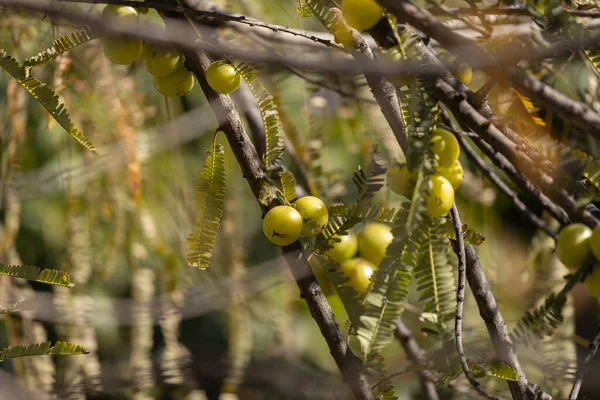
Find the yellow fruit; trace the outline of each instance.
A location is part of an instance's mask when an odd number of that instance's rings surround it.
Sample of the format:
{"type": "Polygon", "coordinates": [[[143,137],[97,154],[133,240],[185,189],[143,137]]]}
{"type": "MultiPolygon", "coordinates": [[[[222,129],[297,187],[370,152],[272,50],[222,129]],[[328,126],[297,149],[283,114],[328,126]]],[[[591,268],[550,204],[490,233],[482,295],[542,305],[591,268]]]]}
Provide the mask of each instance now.
{"type": "Polygon", "coordinates": [[[228,94],[233,92],[240,87],[242,78],[238,71],[230,64],[221,60],[212,63],[209,67],[206,73],[206,78],[209,85],[215,92],[223,94],[228,94]]]}
{"type": "Polygon", "coordinates": [[[263,231],[266,237],[273,243],[279,246],[286,246],[295,242],[300,236],[303,224],[301,215],[299,214],[297,210],[289,206],[276,206],[267,212],[263,221],[263,231]]]}
{"type": "Polygon", "coordinates": [[[429,180],[425,195],[426,205],[426,213],[429,217],[434,218],[440,217],[447,214],[450,210],[454,202],[454,190],[451,183],[445,177],[433,175],[429,180]]]}
{"type": "Polygon", "coordinates": [[[378,266],[384,257],[387,247],[393,241],[393,235],[391,231],[391,227],[382,223],[367,223],[358,235],[358,249],[360,256],[378,266]]]}
{"type": "Polygon", "coordinates": [[[591,242],[592,230],[584,224],[579,223],[575,223],[566,226],[560,231],[556,241],[556,256],[567,268],[575,269],[579,268],[592,254],[591,242]]]}
{"type": "Polygon", "coordinates": [[[101,42],[103,53],[108,60],[115,64],[124,65],[129,65],[138,59],[142,52],[143,44],[142,40],[108,36],[101,38],[101,42]]]}
{"type": "Polygon", "coordinates": [[[327,223],[329,215],[327,207],[319,198],[312,196],[304,196],[296,201],[294,204],[294,208],[299,212],[303,219],[304,224],[302,230],[302,236],[315,236],[321,232],[327,223]]]}
{"type": "Polygon", "coordinates": [[[451,184],[455,191],[461,186],[464,176],[464,172],[461,163],[456,159],[451,166],[447,167],[438,167],[437,174],[442,176],[446,178],[451,184]]]}
{"type": "Polygon", "coordinates": [[[340,271],[343,272],[346,277],[350,278],[349,281],[343,284],[345,286],[350,286],[356,290],[359,294],[363,294],[366,291],[370,284],[370,279],[377,267],[372,263],[367,260],[360,258],[355,258],[345,261],[340,267],[340,271]]]}
{"type": "Polygon", "coordinates": [[[597,298],[600,298],[600,264],[595,264],[591,273],[585,278],[584,284],[590,295],[597,298]]]}
{"type": "Polygon", "coordinates": [[[147,71],[154,76],[164,77],[174,72],[179,66],[179,64],[182,60],[182,55],[178,52],[165,49],[147,43],[143,46],[143,50],[141,55],[142,61],[147,71]]]}
{"type": "Polygon", "coordinates": [[[341,4],[341,8],[344,18],[349,25],[359,31],[367,30],[373,28],[378,23],[382,16],[383,9],[375,0],[342,0],[341,4]]]}
{"type": "Polygon", "coordinates": [[[430,144],[431,149],[438,161],[439,167],[449,167],[459,158],[460,152],[460,147],[457,139],[450,131],[440,128],[432,129],[432,136],[430,144]]]}
{"type": "Polygon", "coordinates": [[[347,235],[337,235],[333,236],[340,239],[340,241],[335,243],[331,249],[327,250],[325,254],[333,258],[340,263],[351,258],[355,256],[358,248],[357,238],[352,232],[347,235]]]}
{"type": "Polygon", "coordinates": [[[194,75],[181,64],[178,69],[172,73],[164,77],[154,76],[153,83],[155,88],[162,94],[167,97],[178,97],[184,95],[190,91],[191,91],[195,84],[194,75]]]}
{"type": "Polygon", "coordinates": [[[411,197],[416,183],[417,177],[416,171],[412,171],[408,169],[407,165],[395,162],[387,169],[387,186],[394,192],[409,198],[411,197]]]}

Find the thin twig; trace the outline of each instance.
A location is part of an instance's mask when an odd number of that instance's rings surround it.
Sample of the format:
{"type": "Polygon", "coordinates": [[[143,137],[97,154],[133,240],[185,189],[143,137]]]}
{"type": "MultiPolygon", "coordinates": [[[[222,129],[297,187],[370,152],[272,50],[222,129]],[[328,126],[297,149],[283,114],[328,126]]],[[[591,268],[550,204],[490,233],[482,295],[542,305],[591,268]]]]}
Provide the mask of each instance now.
{"type": "Polygon", "coordinates": [[[426,0],[428,4],[430,4],[433,8],[438,10],[442,13],[461,21],[469,28],[481,34],[483,37],[488,38],[490,37],[490,32],[487,30],[472,22],[468,18],[464,18],[463,16],[451,9],[442,4],[438,3],[434,0],[426,0]]]}
{"type": "MultiPolygon", "coordinates": [[[[395,335],[398,339],[408,358],[413,364],[418,365],[426,362],[425,354],[418,344],[409,328],[400,320],[396,320],[395,323],[395,335]]],[[[425,400],[435,400],[439,399],[437,392],[435,383],[431,375],[428,371],[418,371],[417,373],[422,389],[422,395],[425,400]]],[[[386,379],[393,377],[393,374],[386,379]]]]}
{"type": "Polygon", "coordinates": [[[463,345],[462,336],[462,326],[464,302],[465,298],[466,276],[466,263],[465,246],[462,229],[462,223],[455,203],[450,211],[454,227],[456,238],[456,244],[454,247],[458,260],[457,304],[456,304],[455,327],[455,342],[462,369],[469,382],[480,395],[491,400],[499,400],[500,398],[489,394],[485,391],[480,383],[475,379],[470,370],[466,357],[463,345]]]}
{"type": "Polygon", "coordinates": [[[513,204],[521,213],[525,217],[535,226],[546,233],[551,237],[556,239],[556,233],[551,230],[543,220],[532,212],[519,198],[517,193],[510,188],[490,167],[471,147],[468,143],[463,132],[456,129],[457,128],[453,126],[449,127],[451,132],[453,132],[458,140],[461,147],[465,152],[467,156],[488,178],[493,184],[511,200],[513,204]]]}
{"type": "Polygon", "coordinates": [[[597,351],[600,346],[600,327],[596,330],[593,341],[590,344],[588,348],[588,353],[585,358],[580,368],[578,369],[575,382],[569,395],[568,400],[576,400],[577,398],[583,382],[583,380],[587,372],[589,364],[594,357],[597,351]]]}

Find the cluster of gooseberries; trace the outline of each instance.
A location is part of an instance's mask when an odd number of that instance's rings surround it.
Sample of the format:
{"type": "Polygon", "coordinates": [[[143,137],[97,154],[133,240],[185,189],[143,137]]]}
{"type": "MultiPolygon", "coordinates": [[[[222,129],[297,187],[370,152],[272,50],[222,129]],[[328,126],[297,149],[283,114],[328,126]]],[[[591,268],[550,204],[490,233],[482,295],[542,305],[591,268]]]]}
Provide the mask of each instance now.
{"type": "MultiPolygon", "coordinates": [[[[454,203],[454,193],[462,184],[464,172],[461,164],[458,158],[460,154],[460,149],[458,141],[450,131],[439,128],[432,130],[430,148],[437,162],[437,168],[434,174],[429,177],[425,194],[426,214],[432,218],[440,217],[448,213],[454,203]]],[[[396,193],[410,198],[416,184],[417,176],[416,171],[409,169],[406,164],[397,162],[388,169],[387,176],[387,182],[390,189],[396,193]]]]}
{"type": "Polygon", "coordinates": [[[336,236],[340,241],[335,243],[331,249],[327,250],[326,255],[336,260],[340,265],[340,271],[350,279],[345,285],[351,286],[355,290],[361,295],[365,293],[370,283],[370,278],[378,267],[384,256],[387,247],[393,239],[393,235],[391,231],[391,227],[385,224],[373,222],[365,225],[357,236],[351,232],[343,236],[336,236]]]}
{"type": "Polygon", "coordinates": [[[306,196],[299,199],[291,206],[283,205],[277,206],[268,211],[263,220],[263,231],[267,238],[273,243],[279,246],[286,246],[292,244],[302,236],[308,237],[315,236],[320,233],[325,226],[329,217],[328,210],[323,201],[316,197],[312,196],[306,196]]]}
{"type": "MultiPolygon", "coordinates": [[[[115,36],[108,36],[101,39],[103,53],[111,62],[121,65],[129,65],[141,57],[144,67],[153,77],[154,87],[163,95],[169,97],[176,97],[181,96],[191,91],[195,83],[193,74],[185,68],[183,55],[179,52],[155,46],[135,38],[126,38],[115,36]]],[[[167,28],[159,15],[154,9],[148,9],[145,14],[141,14],[134,8],[129,6],[107,5],[103,10],[102,15],[104,19],[113,23],[120,23],[133,25],[146,24],[161,31],[167,28]]]]}
{"type": "MultiPolygon", "coordinates": [[[[594,256],[596,260],[600,260],[600,225],[593,230],[584,224],[579,223],[575,223],[566,226],[560,232],[556,241],[556,256],[566,267],[572,270],[578,269],[589,257],[594,256]]],[[[600,298],[600,261],[593,266],[591,274],[587,276],[584,283],[588,291],[592,296],[600,298]]]]}
{"type": "MultiPolygon", "coordinates": [[[[340,264],[340,270],[350,279],[347,284],[361,294],[365,292],[370,282],[369,278],[377,268],[384,256],[387,247],[393,238],[390,227],[382,223],[367,223],[359,234],[335,235],[336,241],[331,248],[327,250],[326,255],[340,264]]],[[[279,246],[286,246],[292,244],[301,237],[310,237],[318,235],[327,224],[329,216],[327,207],[319,198],[312,196],[306,196],[299,199],[291,206],[283,205],[277,206],[268,211],[263,220],[263,231],[266,237],[273,243],[279,246]]]]}

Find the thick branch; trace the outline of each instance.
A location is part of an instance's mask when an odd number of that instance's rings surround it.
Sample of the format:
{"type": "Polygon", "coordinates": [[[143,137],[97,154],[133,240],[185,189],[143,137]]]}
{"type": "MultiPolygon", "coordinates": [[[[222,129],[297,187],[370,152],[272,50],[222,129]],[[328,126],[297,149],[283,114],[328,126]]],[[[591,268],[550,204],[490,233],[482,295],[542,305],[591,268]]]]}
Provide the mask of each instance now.
{"type": "MultiPolygon", "coordinates": [[[[413,364],[418,365],[426,362],[425,354],[418,344],[409,328],[400,320],[395,321],[395,335],[398,339],[408,358],[413,364]]],[[[425,400],[438,400],[439,398],[434,380],[428,371],[418,371],[417,374],[423,391],[422,395],[425,400]]]]}
{"type": "MultiPolygon", "coordinates": [[[[506,328],[506,324],[497,306],[496,301],[480,264],[475,248],[471,245],[465,245],[466,265],[466,270],[467,280],[476,301],[481,317],[484,321],[491,339],[497,356],[500,360],[506,363],[516,370],[518,377],[518,381],[514,382],[508,382],[511,393],[514,399],[541,400],[551,400],[550,396],[542,391],[538,386],[533,384],[528,381],[521,367],[506,328]]],[[[456,246],[455,240],[452,246],[456,246]]]]}
{"type": "MultiPolygon", "coordinates": [[[[341,331],[326,298],[317,282],[299,243],[283,248],[283,253],[294,276],[302,295],[306,300],[311,313],[317,323],[343,378],[357,399],[374,400],[374,396],[341,331]]],[[[219,94],[213,91],[206,81],[206,72],[212,61],[206,54],[187,50],[184,54],[186,58],[185,65],[196,77],[219,122],[219,129],[224,132],[242,170],[245,178],[248,182],[254,195],[258,199],[260,195],[261,185],[265,178],[263,170],[256,150],[247,136],[233,102],[229,96],[219,94]]],[[[190,41],[197,36],[193,28],[189,24],[188,33],[190,41]]],[[[178,16],[170,14],[174,19],[178,16]]]]}
{"type": "Polygon", "coordinates": [[[463,311],[465,298],[466,276],[466,265],[465,244],[463,239],[462,224],[455,203],[450,211],[456,237],[454,249],[458,259],[457,306],[456,304],[455,326],[455,342],[462,369],[469,382],[480,395],[491,400],[499,400],[499,398],[491,395],[486,392],[481,385],[475,378],[472,373],[467,362],[462,339],[462,329],[463,311]]]}

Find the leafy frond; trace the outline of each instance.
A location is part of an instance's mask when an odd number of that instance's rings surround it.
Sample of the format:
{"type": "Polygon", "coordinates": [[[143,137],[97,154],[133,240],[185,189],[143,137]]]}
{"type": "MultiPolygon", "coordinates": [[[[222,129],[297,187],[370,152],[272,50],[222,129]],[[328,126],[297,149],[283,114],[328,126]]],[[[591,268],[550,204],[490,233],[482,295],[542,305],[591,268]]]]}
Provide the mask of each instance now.
{"type": "Polygon", "coordinates": [[[23,311],[24,310],[29,310],[30,308],[30,302],[27,298],[26,300],[8,304],[0,304],[0,315],[5,314],[23,311]]]}
{"type": "Polygon", "coordinates": [[[41,269],[35,266],[27,265],[18,265],[4,264],[0,263],[0,275],[4,275],[52,285],[70,287],[74,286],[70,279],[69,275],[64,271],[49,269],[41,269]]]}
{"type": "Polygon", "coordinates": [[[399,318],[401,311],[400,303],[406,301],[408,297],[408,288],[411,281],[413,271],[417,264],[417,255],[422,244],[423,235],[413,235],[422,222],[418,212],[419,202],[414,203],[405,203],[403,208],[398,212],[392,231],[394,238],[387,248],[384,258],[372,278],[373,284],[371,290],[365,297],[365,311],[361,318],[361,323],[358,330],[358,338],[367,361],[382,350],[392,337],[394,329],[394,321],[399,318]]]}
{"type": "MultiPolygon", "coordinates": [[[[485,235],[480,233],[474,228],[469,228],[467,224],[462,225],[463,238],[464,242],[471,245],[478,246],[482,244],[486,239],[485,235]]],[[[448,220],[445,224],[445,236],[451,239],[456,239],[456,234],[454,230],[454,226],[451,220],[448,220]]]]}
{"type": "Polygon", "coordinates": [[[213,141],[212,147],[208,153],[206,161],[196,188],[196,201],[197,217],[192,232],[187,239],[190,252],[187,257],[189,264],[204,270],[209,267],[224,207],[226,181],[225,174],[225,154],[223,146],[213,141]]]}
{"type": "Polygon", "coordinates": [[[377,191],[378,191],[383,187],[384,177],[387,170],[386,163],[382,155],[377,150],[377,146],[373,146],[371,156],[371,158],[367,172],[367,174],[361,167],[354,173],[353,180],[359,192],[359,202],[363,201],[367,201],[371,199],[377,191]]]}
{"type": "Polygon", "coordinates": [[[550,336],[554,331],[563,321],[563,315],[562,311],[566,302],[566,297],[559,294],[553,293],[547,297],[543,304],[535,310],[527,312],[518,323],[514,329],[510,334],[511,340],[515,343],[520,343],[526,345],[532,345],[546,336],[550,336]]]}
{"type": "Polygon", "coordinates": [[[583,49],[582,54],[584,58],[589,64],[596,74],[596,75],[600,77],[600,54],[588,50],[584,50],[583,49]]]}
{"type": "Polygon", "coordinates": [[[46,64],[60,55],[82,44],[89,42],[97,37],[88,27],[68,34],[54,40],[51,47],[28,59],[24,60],[24,66],[29,67],[45,65],[46,64]]]}
{"type": "Polygon", "coordinates": [[[264,124],[266,140],[266,151],[263,162],[265,169],[269,174],[274,173],[275,175],[283,168],[284,144],[283,140],[284,132],[280,119],[277,105],[274,100],[274,98],[258,80],[254,71],[248,64],[240,63],[236,68],[247,83],[251,90],[256,100],[260,110],[264,124]]]}
{"type": "Polygon", "coordinates": [[[309,6],[308,5],[306,0],[299,0],[299,4],[297,8],[296,9],[298,15],[303,18],[307,18],[312,16],[313,15],[311,10],[309,6]]]}
{"type": "Polygon", "coordinates": [[[453,268],[449,261],[449,242],[443,234],[444,227],[429,219],[427,226],[423,226],[423,230],[417,230],[414,235],[424,235],[418,239],[421,243],[418,263],[413,273],[417,284],[417,289],[420,293],[420,300],[424,301],[423,311],[427,313],[434,313],[438,324],[443,324],[447,320],[453,317],[456,306],[456,300],[453,268]]]}
{"type": "MultiPolygon", "coordinates": [[[[489,376],[510,381],[518,381],[518,374],[516,370],[507,364],[499,360],[487,357],[483,357],[481,360],[467,359],[467,363],[474,378],[478,379],[489,376]]],[[[449,363],[449,365],[444,368],[440,378],[442,384],[447,385],[453,380],[459,377],[463,373],[459,358],[455,356],[449,363]]]]}
{"type": "Polygon", "coordinates": [[[583,174],[594,186],[598,190],[600,190],[600,160],[594,160],[587,165],[584,170],[583,174]]]}
{"type": "Polygon", "coordinates": [[[376,389],[377,398],[383,400],[395,400],[399,398],[395,395],[394,386],[389,378],[389,374],[385,365],[385,359],[381,354],[377,354],[365,363],[365,368],[368,370],[372,380],[378,383],[376,389]]]}
{"type": "Polygon", "coordinates": [[[289,203],[293,203],[296,199],[295,188],[296,183],[293,174],[289,171],[284,171],[279,174],[280,177],[281,189],[286,201],[289,203]]]}
{"type": "Polygon", "coordinates": [[[74,355],[87,354],[90,352],[82,346],[65,342],[57,341],[53,347],[50,342],[41,343],[25,346],[8,347],[0,351],[0,362],[20,357],[47,355],[74,355]]]}
{"type": "Polygon", "coordinates": [[[58,96],[44,83],[31,76],[28,76],[28,72],[24,67],[19,65],[16,60],[7,55],[4,51],[0,49],[0,66],[5,70],[21,84],[33,98],[41,104],[58,123],[62,127],[77,141],[88,150],[94,154],[98,153],[95,147],[89,139],[80,131],[76,129],[71,121],[68,113],[63,104],[58,101],[58,96]]]}

